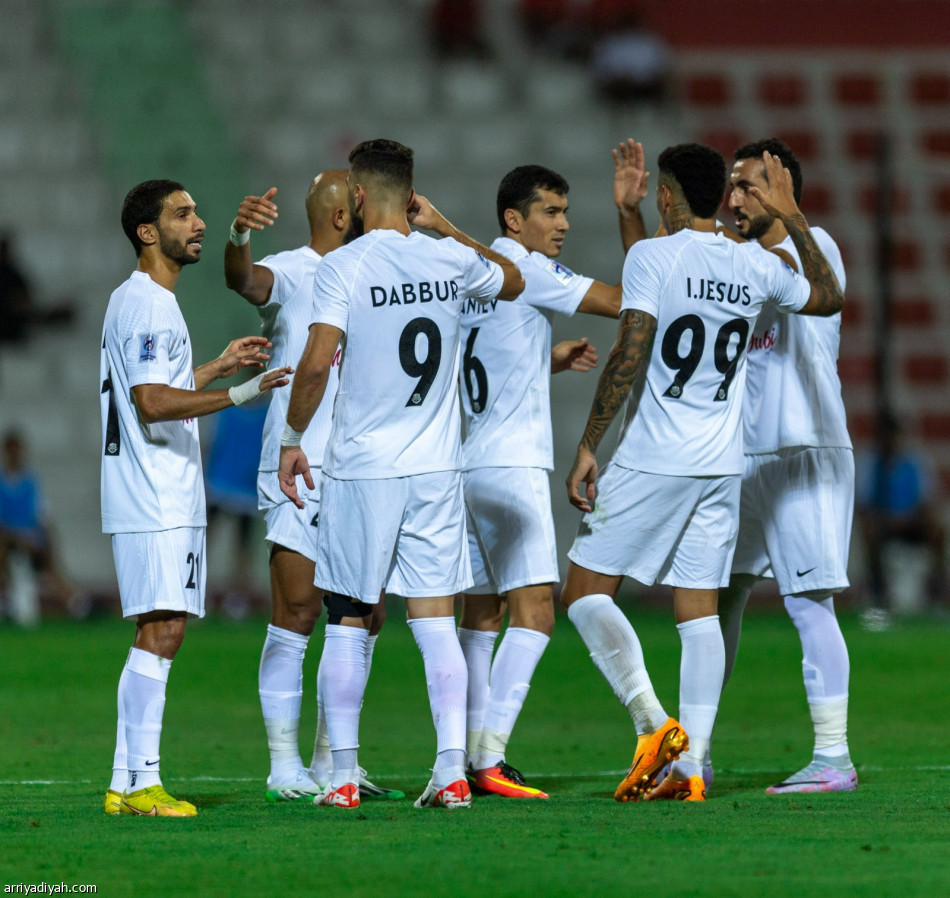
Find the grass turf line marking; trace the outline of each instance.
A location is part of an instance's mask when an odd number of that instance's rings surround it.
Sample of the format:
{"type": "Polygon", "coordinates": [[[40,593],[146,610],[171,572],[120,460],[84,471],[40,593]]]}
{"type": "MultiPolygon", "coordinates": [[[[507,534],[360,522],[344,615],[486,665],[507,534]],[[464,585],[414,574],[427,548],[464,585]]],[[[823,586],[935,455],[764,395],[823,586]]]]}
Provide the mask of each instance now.
{"type": "MultiPolygon", "coordinates": [[[[623,776],[627,773],[628,768],[604,771],[555,772],[546,773],[532,772],[527,775],[534,779],[579,779],[623,776]]],[[[856,769],[862,772],[950,772],[950,765],[928,765],[905,767],[890,767],[857,764],[856,769]]],[[[266,778],[257,776],[253,777],[221,777],[211,776],[179,777],[172,777],[173,782],[188,783],[252,783],[263,782],[266,778]]],[[[0,780],[0,786],[92,785],[95,781],[88,779],[77,780],[0,780]]],[[[739,776],[775,774],[774,770],[758,769],[714,768],[717,773],[739,776]]],[[[374,779],[385,780],[407,779],[415,776],[416,772],[401,774],[375,776],[374,779]]]]}

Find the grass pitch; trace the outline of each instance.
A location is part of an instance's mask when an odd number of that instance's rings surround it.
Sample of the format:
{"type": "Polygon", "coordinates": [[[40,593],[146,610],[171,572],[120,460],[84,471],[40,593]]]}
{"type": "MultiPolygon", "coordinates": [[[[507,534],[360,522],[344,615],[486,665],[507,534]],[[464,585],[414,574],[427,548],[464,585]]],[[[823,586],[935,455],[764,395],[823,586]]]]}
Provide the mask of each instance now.
{"type": "MultiPolygon", "coordinates": [[[[810,760],[811,728],[802,686],[798,637],[784,614],[749,612],[737,671],[723,697],[713,754],[717,777],[706,805],[617,804],[611,794],[630,761],[635,739],[629,719],[591,663],[573,627],[562,615],[510,745],[509,759],[552,797],[547,803],[478,798],[470,812],[418,811],[411,804],[427,783],[435,746],[420,656],[395,605],[375,653],[362,721],[360,759],[374,780],[406,791],[405,802],[365,803],[355,812],[263,801],[268,759],[255,682],[265,623],[210,620],[193,625],[170,677],[162,751],[163,778],[171,793],[197,803],[200,817],[190,820],[107,817],[101,811],[114,745],[116,686],[133,628],[118,620],[49,623],[33,633],[0,628],[0,884],[96,884],[99,894],[292,895],[654,895],[937,895],[950,893],[950,766],[943,751],[950,723],[950,686],[945,658],[950,626],[939,618],[905,623],[886,633],[863,633],[850,615],[841,619],[852,660],[850,743],[861,781],[857,793],[767,798],[763,788],[810,760]]],[[[671,712],[675,709],[680,646],[670,614],[625,606],[638,629],[657,692],[671,712]]],[[[308,762],[315,715],[313,691],[321,637],[319,628],[306,663],[302,754],[308,762]]]]}

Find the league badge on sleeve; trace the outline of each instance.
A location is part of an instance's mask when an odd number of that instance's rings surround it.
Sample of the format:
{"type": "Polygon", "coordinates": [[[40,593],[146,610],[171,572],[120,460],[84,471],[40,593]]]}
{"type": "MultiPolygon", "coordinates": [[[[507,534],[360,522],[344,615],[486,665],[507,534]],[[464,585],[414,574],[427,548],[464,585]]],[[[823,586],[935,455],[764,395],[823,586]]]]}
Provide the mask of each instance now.
{"type": "Polygon", "coordinates": [[[486,268],[487,269],[491,270],[492,265],[481,253],[476,251],[476,254],[479,259],[486,268]]]}
{"type": "Polygon", "coordinates": [[[566,285],[575,277],[574,272],[558,261],[552,260],[549,267],[551,271],[560,283],[566,285]]]}
{"type": "Polygon", "coordinates": [[[151,334],[142,335],[141,342],[139,361],[145,362],[156,361],[156,356],[155,352],[156,342],[154,336],[151,334]]]}

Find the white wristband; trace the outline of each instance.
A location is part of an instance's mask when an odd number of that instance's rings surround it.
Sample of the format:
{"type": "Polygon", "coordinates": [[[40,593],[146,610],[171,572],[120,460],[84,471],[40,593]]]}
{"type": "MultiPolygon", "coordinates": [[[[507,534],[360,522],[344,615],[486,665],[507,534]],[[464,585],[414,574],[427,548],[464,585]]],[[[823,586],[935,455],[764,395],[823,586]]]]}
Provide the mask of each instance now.
{"type": "Polygon", "coordinates": [[[265,372],[241,384],[229,388],[228,393],[231,400],[236,407],[253,401],[260,396],[260,390],[259,386],[261,381],[269,372],[265,372]]]}
{"type": "Polygon", "coordinates": [[[243,232],[238,232],[232,223],[230,230],[230,235],[229,239],[231,244],[237,246],[242,246],[247,244],[250,239],[250,231],[249,229],[243,232]]]}
{"type": "Polygon", "coordinates": [[[288,422],[285,426],[281,439],[281,446],[293,447],[300,446],[304,432],[293,429],[288,422]]]}

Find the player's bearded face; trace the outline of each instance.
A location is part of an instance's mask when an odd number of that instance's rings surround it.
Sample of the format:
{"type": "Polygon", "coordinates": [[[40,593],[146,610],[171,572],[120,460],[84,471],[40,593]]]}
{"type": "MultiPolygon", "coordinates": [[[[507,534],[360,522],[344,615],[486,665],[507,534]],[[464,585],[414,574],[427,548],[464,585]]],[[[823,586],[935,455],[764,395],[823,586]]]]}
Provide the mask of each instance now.
{"type": "Polygon", "coordinates": [[[197,215],[194,203],[190,196],[185,191],[177,191],[166,198],[161,215],[154,225],[157,231],[161,253],[174,262],[182,266],[198,262],[201,254],[201,243],[204,236],[205,224],[197,215]]]}
{"type": "Polygon", "coordinates": [[[774,217],[763,211],[759,214],[751,216],[740,210],[735,211],[737,229],[742,236],[749,240],[757,240],[767,232],[774,222],[774,217]]]}
{"type": "Polygon", "coordinates": [[[364,234],[364,224],[362,214],[356,210],[356,196],[351,185],[348,194],[350,221],[349,227],[344,239],[344,243],[348,243],[364,234]]]}
{"type": "Polygon", "coordinates": [[[195,247],[195,239],[193,235],[183,239],[158,227],[160,249],[163,255],[182,266],[195,263],[200,259],[200,245],[195,247]]]}
{"type": "Polygon", "coordinates": [[[350,217],[349,226],[344,236],[344,244],[351,242],[364,234],[364,225],[362,217],[357,215],[353,209],[354,201],[352,196],[350,196],[350,217]]]}

